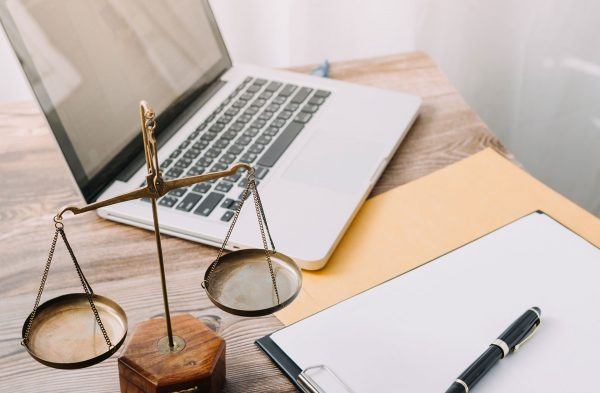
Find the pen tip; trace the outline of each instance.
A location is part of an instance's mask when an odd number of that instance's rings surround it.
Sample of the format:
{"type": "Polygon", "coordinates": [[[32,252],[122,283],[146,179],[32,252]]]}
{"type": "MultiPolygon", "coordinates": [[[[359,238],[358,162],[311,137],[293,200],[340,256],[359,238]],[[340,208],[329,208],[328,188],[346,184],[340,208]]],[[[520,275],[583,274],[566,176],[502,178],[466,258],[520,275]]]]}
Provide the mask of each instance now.
{"type": "Polygon", "coordinates": [[[538,307],[536,306],[531,308],[536,311],[538,315],[542,316],[541,315],[541,309],[538,307]]]}

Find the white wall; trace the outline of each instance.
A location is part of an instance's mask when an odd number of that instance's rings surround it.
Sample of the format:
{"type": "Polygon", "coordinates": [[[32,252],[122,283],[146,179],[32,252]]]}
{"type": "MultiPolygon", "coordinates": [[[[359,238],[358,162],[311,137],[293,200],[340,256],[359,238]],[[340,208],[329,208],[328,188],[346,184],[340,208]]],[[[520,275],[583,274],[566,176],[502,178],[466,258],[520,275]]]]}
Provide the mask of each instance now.
{"type": "MultiPolygon", "coordinates": [[[[281,67],[320,62],[326,58],[333,61],[381,55],[418,49],[429,52],[474,109],[517,157],[534,175],[590,210],[600,215],[600,50],[599,2],[595,0],[527,0],[456,1],[430,0],[213,0],[212,6],[234,61],[281,67]]],[[[0,34],[0,101],[29,99],[31,95],[16,61],[9,49],[4,36],[0,34]]]]}

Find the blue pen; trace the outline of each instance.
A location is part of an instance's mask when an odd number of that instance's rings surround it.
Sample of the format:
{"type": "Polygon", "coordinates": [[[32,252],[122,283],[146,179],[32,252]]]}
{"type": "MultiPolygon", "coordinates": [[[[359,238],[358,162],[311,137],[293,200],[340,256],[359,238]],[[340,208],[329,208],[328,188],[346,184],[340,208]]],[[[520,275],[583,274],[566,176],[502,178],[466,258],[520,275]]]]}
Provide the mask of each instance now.
{"type": "Polygon", "coordinates": [[[328,60],[325,60],[324,62],[311,71],[311,75],[328,78],[329,76],[330,65],[328,60]]]}

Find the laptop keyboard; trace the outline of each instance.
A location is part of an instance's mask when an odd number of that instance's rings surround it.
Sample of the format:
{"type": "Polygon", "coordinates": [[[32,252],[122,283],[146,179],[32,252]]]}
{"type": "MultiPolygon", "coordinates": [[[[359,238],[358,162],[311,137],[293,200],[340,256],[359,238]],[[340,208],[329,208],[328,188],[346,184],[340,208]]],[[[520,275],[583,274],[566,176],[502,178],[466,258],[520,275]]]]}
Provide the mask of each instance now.
{"type": "MultiPolygon", "coordinates": [[[[254,166],[256,173],[257,185],[268,176],[269,172],[329,96],[331,92],[258,78],[247,77],[219,106],[208,118],[204,121],[160,164],[165,180],[225,170],[235,163],[242,162],[254,166]]],[[[213,217],[227,223],[233,217],[234,211],[240,204],[241,195],[246,184],[246,179],[239,170],[235,175],[173,190],[158,200],[160,206],[206,217],[213,217]]]]}

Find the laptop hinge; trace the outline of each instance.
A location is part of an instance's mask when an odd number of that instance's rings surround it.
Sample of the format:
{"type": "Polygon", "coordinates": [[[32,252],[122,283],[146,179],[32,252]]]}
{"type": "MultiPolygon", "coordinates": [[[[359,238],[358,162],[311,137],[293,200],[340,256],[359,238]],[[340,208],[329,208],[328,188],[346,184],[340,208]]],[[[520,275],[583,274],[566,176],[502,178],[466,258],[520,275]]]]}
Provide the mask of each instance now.
{"type": "MultiPolygon", "coordinates": [[[[196,113],[227,83],[219,78],[212,82],[204,92],[196,99],[170,124],[157,136],[158,148],[162,146],[196,113]]],[[[134,158],[128,166],[123,169],[116,178],[117,180],[125,182],[129,181],[134,174],[145,164],[145,156],[142,149],[139,154],[134,158]]]]}

